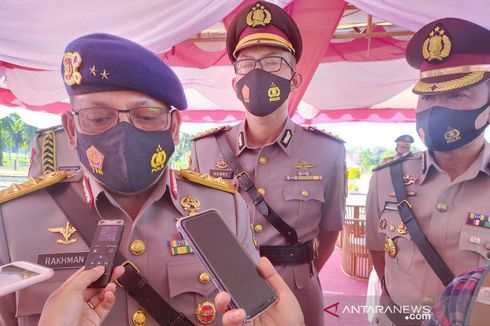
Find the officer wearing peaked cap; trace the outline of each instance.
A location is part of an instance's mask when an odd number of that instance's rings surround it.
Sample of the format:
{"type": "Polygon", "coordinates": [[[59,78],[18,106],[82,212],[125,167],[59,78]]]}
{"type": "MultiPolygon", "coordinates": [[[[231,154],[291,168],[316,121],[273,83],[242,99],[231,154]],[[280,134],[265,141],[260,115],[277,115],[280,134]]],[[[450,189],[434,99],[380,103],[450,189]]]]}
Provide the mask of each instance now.
{"type": "Polygon", "coordinates": [[[65,171],[54,172],[2,191],[0,197],[0,265],[13,261],[22,260],[41,263],[55,269],[55,276],[46,282],[22,290],[14,294],[0,298],[0,323],[8,325],[36,325],[46,298],[69,276],[84,264],[88,249],[87,228],[94,230],[96,221],[91,215],[101,219],[124,219],[125,229],[119,250],[128,262],[124,263],[125,273],[118,281],[124,287],[118,287],[116,304],[105,322],[109,325],[159,325],[185,316],[191,324],[221,324],[214,302],[214,297],[217,291],[202,265],[175,228],[176,220],[182,216],[213,208],[219,210],[253,260],[260,258],[253,243],[246,206],[241,197],[237,195],[232,184],[186,170],[174,171],[166,166],[177,142],[180,123],[179,110],[185,109],[187,104],[181,84],[172,70],[150,51],[132,41],[108,34],[90,34],[76,39],[67,46],[62,60],[61,73],[73,110],[63,113],[62,119],[70,148],[77,152],[82,168],[78,175],[69,176],[65,171]]]}
{"type": "Polygon", "coordinates": [[[409,135],[401,135],[395,139],[396,144],[395,151],[395,155],[388,157],[387,157],[382,160],[380,164],[384,164],[392,161],[409,154],[410,152],[411,145],[414,141],[413,137],[409,135]]]}
{"type": "Polygon", "coordinates": [[[302,79],[301,74],[295,68],[302,55],[301,34],[295,22],[284,10],[273,4],[262,1],[246,7],[236,15],[229,28],[226,40],[228,55],[234,66],[235,74],[232,83],[236,93],[246,109],[246,119],[234,127],[222,127],[197,136],[193,142],[191,169],[232,180],[240,184],[239,190],[247,203],[254,233],[261,254],[271,260],[296,296],[302,308],[307,325],[323,325],[323,297],[317,274],[333,250],[338,233],[342,229],[345,201],[345,152],[343,141],[336,137],[311,127],[302,127],[294,123],[288,116],[288,95],[300,86],[302,79]]]}
{"type": "MultiPolygon", "coordinates": [[[[490,203],[487,199],[490,195],[490,146],[486,143],[483,134],[490,121],[490,30],[468,21],[456,18],[443,18],[425,25],[414,35],[407,47],[407,61],[411,66],[420,70],[420,76],[412,91],[419,95],[416,111],[416,131],[429,150],[413,155],[408,155],[379,167],[372,175],[367,201],[367,246],[371,253],[376,271],[380,278],[384,276],[381,303],[387,306],[401,305],[413,307],[420,306],[431,307],[454,276],[474,267],[490,264],[490,203]]],[[[376,319],[378,323],[404,325],[421,323],[409,316],[388,313],[376,319]]]]}

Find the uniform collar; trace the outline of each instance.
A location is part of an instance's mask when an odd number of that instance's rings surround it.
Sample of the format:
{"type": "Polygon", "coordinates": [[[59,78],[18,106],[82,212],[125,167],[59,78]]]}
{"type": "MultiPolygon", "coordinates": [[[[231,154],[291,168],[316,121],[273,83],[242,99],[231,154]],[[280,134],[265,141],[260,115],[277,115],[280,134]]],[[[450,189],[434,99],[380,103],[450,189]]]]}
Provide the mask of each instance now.
{"type": "MultiPolygon", "coordinates": [[[[291,154],[291,144],[294,136],[295,126],[294,122],[288,116],[282,130],[276,139],[273,143],[277,143],[282,150],[289,155],[291,154]]],[[[242,153],[245,148],[254,149],[248,143],[246,132],[246,120],[238,124],[238,130],[235,142],[236,148],[236,156],[238,156],[242,153]]]]}
{"type": "MultiPolygon", "coordinates": [[[[464,174],[467,174],[466,179],[471,179],[475,177],[480,171],[490,176],[490,144],[485,142],[483,149],[480,153],[475,160],[464,174]]],[[[435,160],[431,154],[427,151],[425,151],[422,158],[423,162],[422,167],[422,174],[420,183],[423,184],[427,177],[430,172],[428,171],[434,169],[442,172],[441,168],[437,164],[435,160]]]]}
{"type": "MultiPolygon", "coordinates": [[[[115,206],[120,207],[117,203],[112,197],[110,193],[91,173],[84,169],[83,176],[83,181],[84,191],[88,205],[93,208],[94,203],[100,195],[105,195],[108,200],[115,206]]],[[[173,176],[173,172],[168,172],[172,169],[166,168],[163,175],[160,180],[156,181],[158,182],[150,195],[151,200],[154,202],[162,198],[166,192],[167,186],[169,189],[172,197],[177,197],[176,186],[175,180],[172,180],[173,176]]]]}

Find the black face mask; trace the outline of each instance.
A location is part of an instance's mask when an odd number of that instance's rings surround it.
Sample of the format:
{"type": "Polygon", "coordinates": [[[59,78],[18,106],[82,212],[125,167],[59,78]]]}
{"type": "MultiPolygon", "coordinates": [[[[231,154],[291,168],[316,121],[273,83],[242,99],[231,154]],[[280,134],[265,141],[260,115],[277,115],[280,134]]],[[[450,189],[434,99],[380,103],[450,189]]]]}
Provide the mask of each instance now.
{"type": "Polygon", "coordinates": [[[245,75],[236,84],[236,92],[238,97],[242,102],[247,110],[252,114],[258,116],[265,116],[273,112],[281,106],[285,102],[289,95],[291,88],[289,80],[265,71],[261,69],[255,69],[245,75]]]}
{"type": "Polygon", "coordinates": [[[126,122],[122,122],[110,129],[98,135],[86,135],[77,133],[77,150],[81,163],[105,186],[110,190],[120,193],[135,193],[146,189],[156,180],[160,177],[174,150],[172,135],[170,130],[150,132],[143,131],[126,122]]]}
{"type": "Polygon", "coordinates": [[[442,107],[433,107],[425,111],[416,114],[416,127],[420,137],[427,147],[429,151],[451,151],[459,148],[469,143],[478,137],[485,130],[488,123],[488,118],[486,118],[486,122],[484,126],[478,129],[474,128],[477,119],[487,108],[490,103],[486,103],[485,105],[477,109],[471,110],[459,110],[442,107]]]}

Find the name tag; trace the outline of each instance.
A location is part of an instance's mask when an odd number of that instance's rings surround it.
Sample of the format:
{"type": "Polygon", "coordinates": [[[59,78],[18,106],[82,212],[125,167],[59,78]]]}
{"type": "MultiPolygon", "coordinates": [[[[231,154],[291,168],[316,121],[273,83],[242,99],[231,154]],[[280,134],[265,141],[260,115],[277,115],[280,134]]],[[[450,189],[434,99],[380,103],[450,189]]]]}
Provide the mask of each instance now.
{"type": "Polygon", "coordinates": [[[229,170],[220,170],[210,169],[209,172],[209,174],[213,177],[217,178],[220,177],[224,179],[233,179],[233,171],[229,170]]]}
{"type": "Polygon", "coordinates": [[[54,269],[58,269],[79,268],[85,265],[85,261],[89,252],[78,252],[76,253],[67,253],[45,254],[37,254],[37,263],[54,269]]]}
{"type": "Polygon", "coordinates": [[[384,207],[385,210],[396,211],[398,211],[398,203],[394,202],[385,202],[384,207]]]}
{"type": "Polygon", "coordinates": [[[477,297],[476,302],[482,303],[483,304],[490,305],[490,287],[481,287],[477,297]]]}
{"type": "Polygon", "coordinates": [[[70,172],[75,172],[79,170],[80,170],[80,166],[58,166],[58,168],[57,169],[61,171],[70,172]]]}

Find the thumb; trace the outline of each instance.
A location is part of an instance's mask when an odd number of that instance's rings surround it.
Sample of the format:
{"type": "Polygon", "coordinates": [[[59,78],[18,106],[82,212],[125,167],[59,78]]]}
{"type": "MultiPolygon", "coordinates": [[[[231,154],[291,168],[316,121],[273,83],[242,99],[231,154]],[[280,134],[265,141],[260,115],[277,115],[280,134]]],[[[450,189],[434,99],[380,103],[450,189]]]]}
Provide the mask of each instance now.
{"type": "Polygon", "coordinates": [[[261,257],[259,261],[258,268],[259,273],[267,280],[274,290],[280,292],[284,290],[289,289],[288,285],[285,282],[276,271],[270,261],[265,257],[261,257]]]}
{"type": "Polygon", "coordinates": [[[102,276],[105,270],[104,266],[97,266],[95,268],[81,272],[78,276],[74,278],[72,282],[72,286],[77,290],[83,291],[84,290],[92,283],[102,276]]]}

